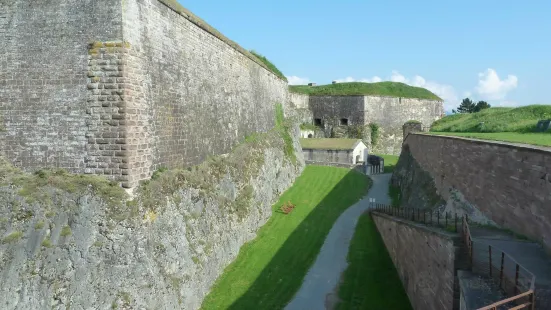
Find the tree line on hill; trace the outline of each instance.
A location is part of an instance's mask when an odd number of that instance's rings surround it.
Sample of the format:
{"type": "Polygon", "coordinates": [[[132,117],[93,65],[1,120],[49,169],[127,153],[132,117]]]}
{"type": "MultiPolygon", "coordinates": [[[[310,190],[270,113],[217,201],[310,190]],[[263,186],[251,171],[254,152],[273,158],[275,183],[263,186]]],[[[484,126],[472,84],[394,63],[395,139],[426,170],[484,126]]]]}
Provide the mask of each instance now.
{"type": "Polygon", "coordinates": [[[454,114],[459,113],[475,113],[491,107],[492,106],[485,101],[479,101],[475,103],[475,102],[468,98],[464,98],[457,109],[458,110],[452,109],[452,113],[454,114]]]}

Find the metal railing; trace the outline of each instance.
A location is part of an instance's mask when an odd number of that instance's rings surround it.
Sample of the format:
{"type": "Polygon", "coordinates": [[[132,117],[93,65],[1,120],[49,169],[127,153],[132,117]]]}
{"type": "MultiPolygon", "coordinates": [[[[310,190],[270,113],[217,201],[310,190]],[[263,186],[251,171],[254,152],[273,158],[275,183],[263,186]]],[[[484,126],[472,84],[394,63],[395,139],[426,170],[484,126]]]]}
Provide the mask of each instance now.
{"type": "Polygon", "coordinates": [[[430,226],[439,227],[451,232],[458,232],[458,225],[460,225],[460,219],[456,213],[435,211],[431,210],[416,208],[400,208],[382,204],[378,204],[370,200],[371,207],[371,211],[374,211],[397,217],[430,226]]]}
{"type": "Polygon", "coordinates": [[[467,248],[473,274],[474,273],[483,276],[496,285],[505,296],[505,298],[495,303],[478,309],[479,310],[516,309],[535,309],[535,276],[511,256],[505,252],[484,242],[473,241],[468,222],[468,216],[462,217],[462,231],[463,239],[467,248]]]}

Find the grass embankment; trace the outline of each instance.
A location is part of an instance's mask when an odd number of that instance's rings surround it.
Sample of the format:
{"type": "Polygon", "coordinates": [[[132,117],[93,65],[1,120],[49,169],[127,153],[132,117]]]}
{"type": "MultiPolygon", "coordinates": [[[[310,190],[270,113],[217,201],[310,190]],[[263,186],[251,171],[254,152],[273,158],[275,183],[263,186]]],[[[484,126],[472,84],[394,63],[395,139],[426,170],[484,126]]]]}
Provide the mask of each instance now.
{"type": "Polygon", "coordinates": [[[349,264],[343,275],[342,282],[338,291],[340,302],[335,309],[395,309],[406,310],[412,308],[394,265],[371,216],[367,213],[360,217],[354,236],[351,242],[347,259],[349,264]]]}
{"type": "Polygon", "coordinates": [[[380,82],[374,83],[352,82],[342,83],[314,86],[300,85],[292,85],[288,87],[291,92],[306,94],[314,96],[327,95],[343,96],[344,95],[365,95],[382,96],[438,100],[443,100],[433,93],[426,89],[418,87],[410,86],[406,84],[398,82],[380,82]]]}
{"type": "Polygon", "coordinates": [[[342,168],[315,166],[307,166],[302,174],[291,188],[282,195],[280,199],[273,207],[273,215],[265,225],[258,231],[257,238],[243,246],[234,262],[229,265],[217,281],[210,293],[203,302],[202,309],[282,309],[291,299],[301,285],[304,277],[318,254],[331,227],[342,212],[365,195],[370,185],[369,179],[357,172],[342,168]],[[287,201],[296,205],[293,211],[286,215],[278,209],[287,201]]]}
{"type": "Polygon", "coordinates": [[[551,105],[532,105],[516,108],[489,108],[477,113],[462,114],[458,114],[447,116],[433,123],[430,134],[457,136],[489,140],[493,140],[518,143],[524,143],[545,146],[551,146],[551,131],[543,132],[535,132],[537,123],[540,120],[551,119],[551,105]]]}
{"type": "Polygon", "coordinates": [[[386,155],[376,154],[374,155],[379,156],[383,158],[384,160],[384,173],[392,173],[398,161],[399,157],[400,156],[394,155],[386,155]]]}

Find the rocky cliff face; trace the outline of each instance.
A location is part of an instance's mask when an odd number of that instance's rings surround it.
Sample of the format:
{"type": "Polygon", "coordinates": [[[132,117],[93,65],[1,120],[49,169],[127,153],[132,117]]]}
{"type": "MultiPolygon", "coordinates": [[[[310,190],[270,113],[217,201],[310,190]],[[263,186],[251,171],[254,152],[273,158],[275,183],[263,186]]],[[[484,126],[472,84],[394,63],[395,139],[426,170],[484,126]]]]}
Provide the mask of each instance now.
{"type": "Polygon", "coordinates": [[[3,162],[0,166],[0,309],[197,309],[217,277],[236,256],[241,246],[255,237],[257,229],[265,223],[271,214],[271,207],[302,171],[304,164],[298,141],[299,128],[295,126],[290,132],[276,130],[251,137],[229,154],[213,158],[196,167],[180,170],[158,171],[151,180],[137,187],[134,200],[128,200],[123,190],[98,177],[73,175],[60,171],[41,171],[33,175],[24,174],[3,162]]]}

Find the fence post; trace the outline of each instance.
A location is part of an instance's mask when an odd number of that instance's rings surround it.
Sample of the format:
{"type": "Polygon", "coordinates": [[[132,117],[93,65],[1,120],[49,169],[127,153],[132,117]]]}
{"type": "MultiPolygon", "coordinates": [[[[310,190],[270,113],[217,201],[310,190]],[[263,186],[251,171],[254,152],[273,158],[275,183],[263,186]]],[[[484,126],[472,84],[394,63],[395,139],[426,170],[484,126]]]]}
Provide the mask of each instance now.
{"type": "Polygon", "coordinates": [[[417,218],[419,222],[420,220],[420,210],[418,207],[417,212],[417,218]]]}
{"type": "Polygon", "coordinates": [[[528,299],[530,303],[530,308],[528,309],[532,310],[535,310],[535,294],[532,290],[532,292],[528,297],[528,299]]]}
{"type": "Polygon", "coordinates": [[[458,232],[457,221],[458,223],[458,217],[456,212],[455,215],[455,232],[458,232]]]}
{"type": "Polygon", "coordinates": [[[437,226],[439,226],[439,211],[437,211],[437,226]]]}
{"type": "Polygon", "coordinates": [[[445,215],[445,227],[447,230],[448,226],[448,212],[446,212],[445,215]]]}
{"type": "Polygon", "coordinates": [[[489,272],[491,278],[492,276],[492,249],[491,245],[488,245],[489,253],[489,272]]]}
{"type": "Polygon", "coordinates": [[[517,291],[518,291],[517,287],[518,287],[519,269],[519,265],[517,262],[516,266],[515,283],[514,291],[514,295],[517,295],[517,291]]]}
{"type": "Polygon", "coordinates": [[[500,282],[499,287],[502,288],[503,279],[504,269],[504,253],[502,250],[501,259],[500,276],[500,282]]]}

